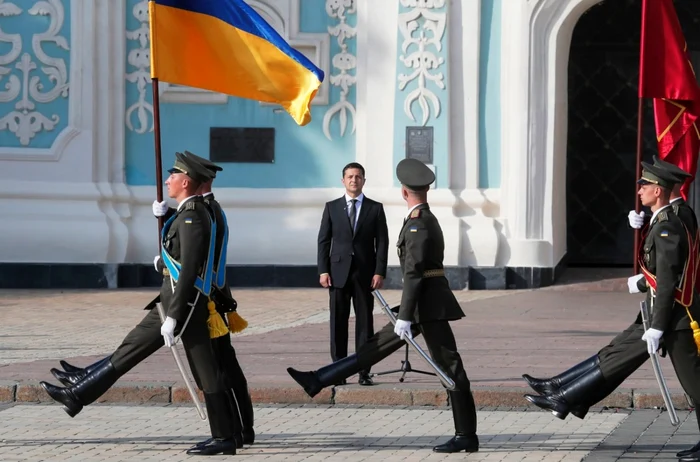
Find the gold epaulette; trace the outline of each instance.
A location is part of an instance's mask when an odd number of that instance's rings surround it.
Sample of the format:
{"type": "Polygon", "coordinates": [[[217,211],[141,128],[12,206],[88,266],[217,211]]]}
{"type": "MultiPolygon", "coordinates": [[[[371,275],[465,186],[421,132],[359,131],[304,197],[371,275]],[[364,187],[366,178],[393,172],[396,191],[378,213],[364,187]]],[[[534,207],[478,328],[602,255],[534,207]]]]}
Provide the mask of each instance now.
{"type": "Polygon", "coordinates": [[[410,217],[411,218],[416,218],[420,217],[421,211],[420,209],[415,209],[411,212],[410,217]]]}

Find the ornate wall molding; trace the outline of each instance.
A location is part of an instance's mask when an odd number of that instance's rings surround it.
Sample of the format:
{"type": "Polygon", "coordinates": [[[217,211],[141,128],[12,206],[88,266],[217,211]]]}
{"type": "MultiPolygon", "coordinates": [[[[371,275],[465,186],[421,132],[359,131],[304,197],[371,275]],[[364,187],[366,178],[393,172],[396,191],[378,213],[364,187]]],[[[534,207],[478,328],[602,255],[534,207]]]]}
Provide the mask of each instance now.
{"type": "MultiPolygon", "coordinates": [[[[0,83],[3,76],[7,76],[7,81],[4,85],[5,91],[0,91],[0,102],[11,102],[21,95],[21,99],[15,103],[15,110],[0,117],[0,130],[8,130],[17,136],[22,146],[29,146],[33,138],[39,133],[53,130],[60,120],[58,114],[44,115],[37,107],[37,103],[49,103],[60,97],[67,98],[69,89],[67,66],[64,59],[50,56],[43,49],[44,42],[51,42],[63,50],[70,50],[67,39],[59,34],[65,19],[64,7],[61,0],[38,1],[26,12],[31,16],[49,16],[50,22],[47,31],[32,35],[32,49],[39,64],[33,60],[31,54],[24,52],[13,67],[19,70],[20,77],[12,73],[12,68],[7,66],[15,62],[22,52],[23,42],[20,34],[8,34],[0,30],[0,42],[12,43],[10,51],[0,58],[0,83]],[[53,86],[45,92],[40,77],[35,74],[40,70],[53,86]]],[[[14,3],[0,1],[0,16],[19,16],[24,12],[14,3]]]]}
{"type": "Polygon", "coordinates": [[[153,131],[153,105],[147,101],[147,93],[150,89],[150,62],[148,8],[148,0],[141,0],[133,6],[131,13],[139,22],[139,27],[133,30],[126,30],[126,40],[138,41],[138,47],[128,52],[127,61],[129,66],[136,69],[126,73],[126,81],[136,85],[138,93],[138,99],[126,109],[126,126],[130,130],[140,134],[153,131]]]}
{"type": "Polygon", "coordinates": [[[441,109],[440,99],[428,86],[429,81],[441,89],[445,89],[444,74],[436,70],[446,61],[435,53],[442,50],[442,40],[446,30],[447,11],[433,11],[445,8],[446,0],[400,0],[402,7],[413,8],[407,12],[399,14],[399,30],[403,38],[401,47],[403,54],[398,57],[407,68],[413,71],[409,74],[399,73],[398,78],[400,91],[405,90],[408,84],[417,79],[417,88],[408,93],[404,101],[404,112],[412,121],[416,121],[412,108],[413,102],[417,101],[422,111],[421,125],[425,125],[431,116],[430,102],[433,108],[433,117],[439,117],[441,109]],[[423,21],[419,22],[422,17],[423,21]]]}
{"type": "Polygon", "coordinates": [[[332,140],[330,132],[330,124],[333,118],[338,115],[340,126],[340,137],[344,136],[347,125],[349,112],[352,125],[351,134],[355,133],[356,127],[355,123],[356,113],[354,105],[346,99],[351,88],[357,81],[356,74],[350,74],[357,66],[357,58],[349,50],[346,40],[356,39],[357,27],[350,26],[347,22],[347,15],[356,14],[356,0],[326,0],[326,13],[332,18],[338,18],[338,24],[328,27],[329,34],[336,37],[341,52],[334,54],[331,62],[337,73],[328,77],[330,84],[341,88],[340,100],[334,104],[326,111],[323,121],[323,132],[328,139],[332,140]]]}

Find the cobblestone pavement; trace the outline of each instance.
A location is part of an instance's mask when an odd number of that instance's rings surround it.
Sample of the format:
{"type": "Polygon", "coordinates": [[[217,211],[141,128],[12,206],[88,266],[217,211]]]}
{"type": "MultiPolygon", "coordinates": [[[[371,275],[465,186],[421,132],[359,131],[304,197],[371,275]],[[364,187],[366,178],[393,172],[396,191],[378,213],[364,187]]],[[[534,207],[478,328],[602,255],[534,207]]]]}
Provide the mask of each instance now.
{"type": "MultiPolygon", "coordinates": [[[[0,290],[0,365],[28,361],[86,356],[110,352],[120,343],[126,333],[141,320],[145,313],[141,308],[147,305],[158,293],[156,289],[142,290],[95,290],[67,291],[45,290],[0,290]]],[[[234,291],[242,313],[250,326],[236,337],[244,337],[310,324],[329,323],[328,291],[320,289],[246,289],[234,291]]],[[[508,294],[513,296],[513,291],[472,291],[460,293],[460,301],[467,302],[492,298],[508,294]]],[[[386,291],[387,300],[400,299],[399,291],[386,291]]]]}
{"type": "MultiPolygon", "coordinates": [[[[447,440],[454,431],[450,409],[420,408],[365,408],[357,406],[256,406],[256,443],[239,451],[239,460],[291,461],[436,461],[445,460],[574,462],[595,454],[595,450],[603,440],[629,418],[627,413],[595,413],[583,420],[570,418],[563,422],[544,412],[509,411],[478,411],[481,452],[473,454],[448,455],[432,453],[432,447],[447,440]]],[[[183,452],[192,444],[207,438],[208,424],[200,420],[191,406],[90,406],[74,419],[68,418],[58,406],[32,405],[17,405],[0,412],[0,461],[53,461],[72,462],[163,461],[193,460],[183,452]]]]}

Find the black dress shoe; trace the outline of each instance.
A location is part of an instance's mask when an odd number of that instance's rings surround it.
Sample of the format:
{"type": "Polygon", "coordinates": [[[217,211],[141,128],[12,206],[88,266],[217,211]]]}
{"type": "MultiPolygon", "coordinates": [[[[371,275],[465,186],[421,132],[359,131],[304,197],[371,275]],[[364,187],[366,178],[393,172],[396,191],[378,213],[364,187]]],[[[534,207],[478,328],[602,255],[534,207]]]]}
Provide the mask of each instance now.
{"type": "Polygon", "coordinates": [[[682,462],[700,462],[700,451],[696,451],[698,452],[695,452],[680,458],[679,460],[682,462]]]}
{"type": "Polygon", "coordinates": [[[444,444],[438,445],[433,448],[433,452],[444,453],[454,453],[464,451],[470,453],[479,451],[479,441],[477,435],[469,436],[456,435],[444,444]]]}
{"type": "MultiPolygon", "coordinates": [[[[215,438],[210,438],[206,440],[195,444],[195,445],[191,447],[191,449],[204,447],[211,443],[214,439],[215,438]]],[[[238,449],[243,448],[243,439],[241,435],[234,435],[234,439],[236,443],[236,448],[238,449]]]]}
{"type": "Polygon", "coordinates": [[[370,386],[374,385],[374,383],[372,379],[369,375],[361,375],[359,378],[358,383],[362,386],[370,386]]]}
{"type": "Polygon", "coordinates": [[[686,450],[679,451],[675,456],[679,458],[683,457],[688,456],[699,451],[700,451],[700,442],[697,443],[697,444],[690,448],[686,450]]]}
{"type": "Polygon", "coordinates": [[[198,444],[185,451],[189,455],[199,455],[206,456],[222,454],[225,455],[236,455],[236,446],[237,444],[234,438],[223,439],[221,438],[212,438],[204,442],[198,444]]]}

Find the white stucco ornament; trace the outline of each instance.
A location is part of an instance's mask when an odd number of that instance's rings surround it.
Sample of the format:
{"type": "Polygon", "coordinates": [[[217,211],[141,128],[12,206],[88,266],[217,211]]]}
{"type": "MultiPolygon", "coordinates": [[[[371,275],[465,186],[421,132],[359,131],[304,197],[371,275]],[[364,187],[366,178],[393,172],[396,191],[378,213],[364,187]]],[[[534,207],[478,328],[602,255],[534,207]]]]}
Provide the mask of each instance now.
{"type": "MultiPolygon", "coordinates": [[[[0,42],[12,43],[10,51],[0,57],[0,87],[4,87],[4,91],[0,91],[0,102],[11,102],[21,95],[20,99],[15,104],[15,109],[0,118],[0,130],[8,130],[16,135],[22,145],[27,147],[38,132],[53,130],[59,120],[59,116],[54,114],[49,117],[36,110],[36,103],[49,103],[60,97],[67,97],[69,89],[67,66],[64,59],[48,56],[43,49],[43,42],[51,42],[61,49],[69,50],[67,39],[59,34],[65,19],[64,9],[60,0],[37,1],[26,13],[33,15],[50,16],[50,21],[47,31],[32,35],[32,49],[36,58],[41,64],[41,70],[53,85],[48,91],[43,91],[44,87],[39,76],[33,74],[39,67],[30,54],[25,51],[13,67],[20,71],[21,78],[11,73],[12,67],[3,67],[14,62],[19,57],[23,47],[22,38],[19,34],[8,34],[0,29],[0,42]],[[3,84],[3,80],[6,75],[8,80],[3,84]]],[[[16,4],[0,1],[0,17],[18,16],[23,12],[16,4]]]]}
{"type": "Polygon", "coordinates": [[[352,125],[351,133],[355,133],[355,118],[356,114],[355,107],[347,98],[351,87],[356,84],[356,75],[349,73],[356,68],[356,56],[349,52],[346,40],[355,38],[358,29],[346,23],[348,14],[356,13],[356,5],[355,0],[326,0],[326,12],[332,18],[338,18],[338,25],[328,27],[329,34],[336,38],[341,51],[333,56],[331,63],[336,73],[330,75],[329,79],[331,84],[341,89],[339,101],[334,104],[326,111],[323,121],[323,132],[328,139],[332,140],[330,132],[330,123],[334,116],[338,115],[340,126],[340,136],[344,136],[347,126],[349,113],[352,125]]]}
{"type": "Polygon", "coordinates": [[[412,108],[412,104],[417,101],[422,112],[421,125],[425,126],[431,115],[430,104],[432,104],[433,116],[438,118],[441,108],[440,98],[427,86],[430,81],[440,89],[445,89],[444,74],[436,70],[444,63],[444,59],[435,53],[442,51],[442,41],[446,28],[446,12],[432,10],[444,8],[446,0],[401,0],[401,5],[412,9],[404,13],[399,14],[399,30],[403,38],[401,46],[402,54],[399,58],[407,68],[412,70],[411,74],[399,73],[398,78],[400,91],[405,90],[408,84],[417,79],[417,87],[406,95],[404,102],[404,112],[411,120],[416,121],[412,108]],[[422,17],[423,21],[418,23],[422,17]]]}
{"type": "Polygon", "coordinates": [[[138,100],[126,109],[126,126],[130,130],[140,134],[153,131],[153,105],[146,101],[148,86],[151,82],[150,73],[149,17],[147,0],[143,0],[135,4],[132,11],[133,16],[141,23],[137,29],[126,31],[127,40],[138,41],[139,47],[129,51],[127,59],[128,65],[137,68],[126,74],[126,81],[136,85],[138,92],[138,100]],[[138,125],[134,125],[132,121],[135,112],[138,125]]]}

